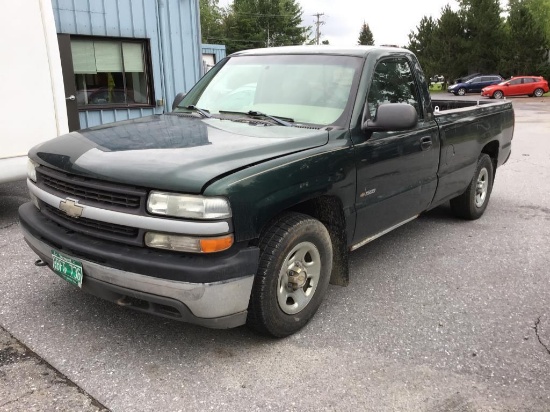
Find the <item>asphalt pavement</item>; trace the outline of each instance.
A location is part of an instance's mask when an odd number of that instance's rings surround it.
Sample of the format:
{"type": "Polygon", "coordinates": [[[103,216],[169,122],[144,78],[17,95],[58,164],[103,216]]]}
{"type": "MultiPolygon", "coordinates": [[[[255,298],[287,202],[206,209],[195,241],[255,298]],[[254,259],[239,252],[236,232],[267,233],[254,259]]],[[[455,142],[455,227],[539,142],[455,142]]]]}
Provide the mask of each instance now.
{"type": "Polygon", "coordinates": [[[550,267],[550,99],[515,98],[516,129],[510,161],[498,170],[489,208],[479,221],[467,222],[452,218],[447,204],[351,253],[351,284],[346,288],[330,286],[325,302],[307,327],[289,338],[276,340],[259,337],[244,327],[230,330],[211,330],[133,312],[84,294],[46,269],[34,266],[35,256],[24,242],[17,223],[16,207],[27,200],[24,181],[0,186],[0,324],[9,334],[0,331],[0,411],[27,410],[198,411],[359,411],[550,411],[550,267]],[[44,396],[35,401],[36,388],[50,388],[39,393],[44,396]],[[11,372],[20,367],[19,378],[11,372]]]}

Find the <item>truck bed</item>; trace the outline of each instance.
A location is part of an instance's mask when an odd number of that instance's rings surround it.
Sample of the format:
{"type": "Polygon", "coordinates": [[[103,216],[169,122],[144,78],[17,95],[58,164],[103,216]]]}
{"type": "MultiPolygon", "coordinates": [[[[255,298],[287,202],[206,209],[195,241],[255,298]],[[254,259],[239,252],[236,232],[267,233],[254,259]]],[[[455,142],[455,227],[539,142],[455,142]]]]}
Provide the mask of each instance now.
{"type": "Polygon", "coordinates": [[[495,168],[505,163],[510,155],[514,124],[514,115],[511,101],[467,100],[432,100],[432,105],[436,121],[440,131],[441,146],[439,170],[438,171],[439,183],[437,192],[432,204],[434,206],[442,203],[455,195],[457,190],[466,187],[474,172],[477,160],[477,155],[488,143],[494,141],[487,150],[491,150],[498,160],[495,168]]]}

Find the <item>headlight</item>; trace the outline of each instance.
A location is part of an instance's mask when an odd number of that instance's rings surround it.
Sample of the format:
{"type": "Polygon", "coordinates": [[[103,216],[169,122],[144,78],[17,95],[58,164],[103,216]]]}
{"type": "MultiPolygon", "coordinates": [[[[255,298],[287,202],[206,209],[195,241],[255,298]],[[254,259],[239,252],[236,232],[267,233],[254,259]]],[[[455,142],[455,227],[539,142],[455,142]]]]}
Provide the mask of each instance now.
{"type": "Polygon", "coordinates": [[[187,236],[150,232],[145,233],[145,244],[149,247],[177,251],[199,253],[211,253],[218,252],[229,249],[233,245],[234,239],[233,235],[229,234],[221,237],[211,238],[198,238],[187,236]]]}
{"type": "Polygon", "coordinates": [[[36,182],[37,179],[36,174],[36,167],[38,167],[40,165],[29,158],[27,162],[27,177],[34,182],[36,182]]]}
{"type": "Polygon", "coordinates": [[[219,197],[207,197],[195,195],[188,195],[159,192],[151,192],[148,199],[147,210],[153,214],[195,219],[223,219],[231,217],[231,211],[229,203],[225,198],[219,197]]]}

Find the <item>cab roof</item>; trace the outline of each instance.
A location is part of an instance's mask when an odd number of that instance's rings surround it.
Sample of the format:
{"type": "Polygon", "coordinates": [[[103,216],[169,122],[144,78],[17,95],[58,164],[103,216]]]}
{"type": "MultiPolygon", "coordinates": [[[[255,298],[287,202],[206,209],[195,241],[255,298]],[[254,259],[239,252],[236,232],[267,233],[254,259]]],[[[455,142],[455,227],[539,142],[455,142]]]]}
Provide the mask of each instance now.
{"type": "Polygon", "coordinates": [[[314,55],[342,55],[349,56],[364,57],[373,52],[385,52],[410,53],[410,51],[402,48],[395,47],[373,46],[341,46],[319,45],[311,45],[307,46],[287,46],[267,48],[252,49],[236,52],[229,56],[267,55],[309,54],[314,55]]]}

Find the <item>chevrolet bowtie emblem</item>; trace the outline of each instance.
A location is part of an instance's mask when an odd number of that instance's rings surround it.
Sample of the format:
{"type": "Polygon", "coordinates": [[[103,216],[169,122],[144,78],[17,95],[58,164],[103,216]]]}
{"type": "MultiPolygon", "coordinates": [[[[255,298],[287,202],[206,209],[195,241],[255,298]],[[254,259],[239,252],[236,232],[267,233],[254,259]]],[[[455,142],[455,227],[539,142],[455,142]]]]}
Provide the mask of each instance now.
{"type": "Polygon", "coordinates": [[[76,201],[69,199],[65,199],[67,200],[62,200],[59,205],[59,209],[63,211],[67,215],[74,218],[77,218],[81,216],[84,208],[82,206],[78,205],[76,201]]]}

